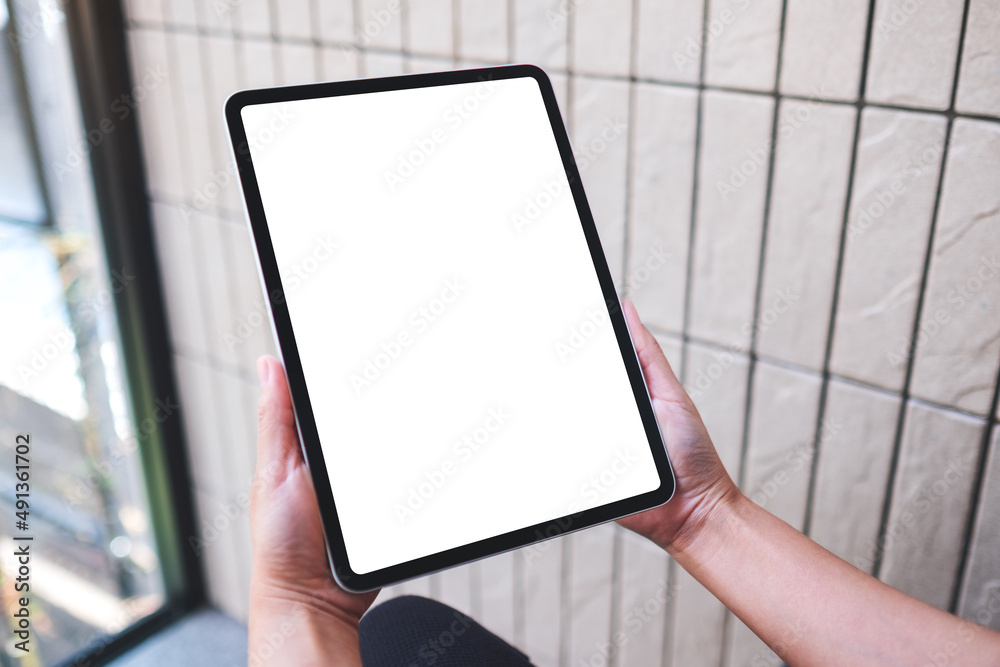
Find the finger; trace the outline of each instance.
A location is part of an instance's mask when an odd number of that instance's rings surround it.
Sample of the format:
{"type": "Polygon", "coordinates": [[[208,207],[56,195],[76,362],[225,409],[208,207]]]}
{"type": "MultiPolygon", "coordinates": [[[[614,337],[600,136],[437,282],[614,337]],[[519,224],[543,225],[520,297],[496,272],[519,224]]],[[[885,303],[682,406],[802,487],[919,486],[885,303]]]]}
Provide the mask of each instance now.
{"type": "Polygon", "coordinates": [[[687,403],[689,399],[683,387],[676,377],[657,340],[642,323],[632,301],[624,300],[623,309],[637,354],[652,398],[681,403],[687,403]]]}
{"type": "Polygon", "coordinates": [[[261,481],[279,483],[291,471],[302,462],[292,406],[284,371],[280,363],[272,357],[264,355],[258,361],[258,373],[261,383],[258,412],[257,475],[261,481]]]}

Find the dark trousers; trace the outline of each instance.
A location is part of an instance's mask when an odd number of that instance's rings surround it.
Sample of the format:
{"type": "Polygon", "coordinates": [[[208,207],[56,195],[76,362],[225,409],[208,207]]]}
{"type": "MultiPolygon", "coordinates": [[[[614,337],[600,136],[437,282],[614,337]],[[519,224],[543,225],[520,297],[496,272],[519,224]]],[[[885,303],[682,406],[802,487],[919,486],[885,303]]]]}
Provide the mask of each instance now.
{"type": "Polygon", "coordinates": [[[359,631],[362,661],[365,667],[468,667],[472,665],[484,667],[532,667],[527,656],[462,613],[440,602],[416,596],[402,596],[387,601],[373,608],[361,619],[359,631]]]}

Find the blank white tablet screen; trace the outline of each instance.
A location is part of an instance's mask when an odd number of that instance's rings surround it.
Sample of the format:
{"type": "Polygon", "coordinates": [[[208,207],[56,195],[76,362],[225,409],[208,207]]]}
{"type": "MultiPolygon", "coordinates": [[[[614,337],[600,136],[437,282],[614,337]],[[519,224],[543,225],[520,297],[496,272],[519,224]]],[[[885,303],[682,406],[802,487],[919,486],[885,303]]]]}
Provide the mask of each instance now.
{"type": "Polygon", "coordinates": [[[255,172],[352,570],[361,574],[657,489],[660,483],[538,85],[532,77],[503,80],[247,106],[242,111],[255,172]]]}

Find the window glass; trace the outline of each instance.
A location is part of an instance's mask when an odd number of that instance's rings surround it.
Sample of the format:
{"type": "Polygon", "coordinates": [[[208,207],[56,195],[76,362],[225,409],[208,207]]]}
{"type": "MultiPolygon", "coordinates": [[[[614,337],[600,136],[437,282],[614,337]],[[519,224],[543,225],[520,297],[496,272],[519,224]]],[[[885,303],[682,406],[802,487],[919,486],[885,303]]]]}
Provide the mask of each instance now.
{"type": "MultiPolygon", "coordinates": [[[[0,105],[0,318],[0,508],[0,575],[5,611],[2,664],[13,664],[8,658],[31,659],[20,664],[55,664],[82,650],[98,649],[111,637],[164,604],[164,585],[139,453],[155,424],[136,429],[122,362],[120,338],[113,304],[114,294],[131,288],[133,277],[119,267],[108,267],[95,209],[85,141],[64,18],[57,3],[20,0],[0,9],[5,24],[0,105]],[[14,552],[26,545],[30,552],[28,601],[30,654],[20,650],[16,614],[25,593],[16,589],[21,565],[14,552]],[[16,469],[16,454],[26,452],[27,469],[16,469]],[[18,473],[28,471],[27,487],[18,487],[18,473]],[[19,500],[26,501],[26,515],[19,515],[19,500]]],[[[173,408],[167,403],[162,416],[171,418],[173,408]]]]}

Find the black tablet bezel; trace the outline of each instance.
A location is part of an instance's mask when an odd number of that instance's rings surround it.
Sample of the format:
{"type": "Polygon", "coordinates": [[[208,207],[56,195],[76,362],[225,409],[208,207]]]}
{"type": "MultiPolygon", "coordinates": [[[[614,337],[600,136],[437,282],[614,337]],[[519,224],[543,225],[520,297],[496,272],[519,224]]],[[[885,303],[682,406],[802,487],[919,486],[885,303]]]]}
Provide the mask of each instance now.
{"type": "Polygon", "coordinates": [[[673,496],[675,480],[604,254],[550,81],[544,71],[532,65],[511,65],[495,67],[239,91],[226,101],[225,112],[264,289],[290,389],[304,456],[310,468],[321,513],[333,574],[342,587],[357,592],[371,590],[558,536],[662,505],[673,496]],[[661,483],[658,489],[642,494],[367,573],[357,574],[351,569],[289,315],[240,111],[247,106],[318,98],[516,78],[531,77],[538,83],[591,255],[661,483]]]}

